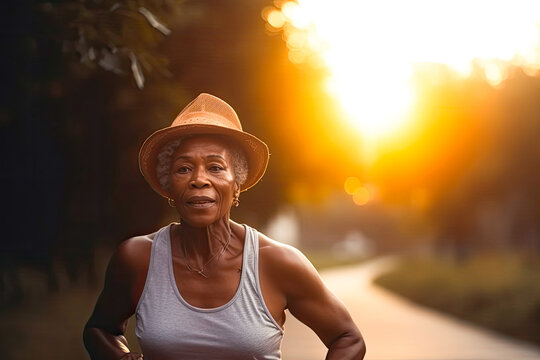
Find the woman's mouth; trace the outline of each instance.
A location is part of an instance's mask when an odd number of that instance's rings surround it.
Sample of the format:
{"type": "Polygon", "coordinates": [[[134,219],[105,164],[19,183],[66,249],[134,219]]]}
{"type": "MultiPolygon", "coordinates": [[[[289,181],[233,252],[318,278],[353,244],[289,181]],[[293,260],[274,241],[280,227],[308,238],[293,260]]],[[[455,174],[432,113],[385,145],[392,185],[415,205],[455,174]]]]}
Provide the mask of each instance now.
{"type": "Polygon", "coordinates": [[[187,204],[188,206],[196,208],[207,208],[212,206],[215,204],[215,200],[211,198],[203,196],[196,196],[188,199],[187,204]]]}

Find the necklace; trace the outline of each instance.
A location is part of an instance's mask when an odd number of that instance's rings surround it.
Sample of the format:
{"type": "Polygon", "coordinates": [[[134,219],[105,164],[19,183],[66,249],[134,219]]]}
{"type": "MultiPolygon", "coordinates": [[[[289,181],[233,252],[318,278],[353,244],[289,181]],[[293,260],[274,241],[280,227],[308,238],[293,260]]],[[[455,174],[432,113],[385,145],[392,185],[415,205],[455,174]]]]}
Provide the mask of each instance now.
{"type": "Polygon", "coordinates": [[[196,269],[189,265],[187,254],[184,241],[182,244],[182,252],[186,266],[189,271],[194,272],[205,278],[208,278],[207,274],[205,274],[205,269],[213,260],[218,259],[222,256],[229,246],[232,236],[232,232],[229,227],[229,236],[227,241],[220,251],[216,253],[205,262],[200,269],[196,269]]]}

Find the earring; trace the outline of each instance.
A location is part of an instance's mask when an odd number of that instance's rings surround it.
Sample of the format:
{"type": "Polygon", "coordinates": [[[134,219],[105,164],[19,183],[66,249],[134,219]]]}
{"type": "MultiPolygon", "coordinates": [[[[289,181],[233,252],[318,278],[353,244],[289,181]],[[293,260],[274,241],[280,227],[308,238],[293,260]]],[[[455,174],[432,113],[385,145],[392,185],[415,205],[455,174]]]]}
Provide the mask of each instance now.
{"type": "Polygon", "coordinates": [[[168,204],[169,206],[174,208],[175,207],[175,203],[174,199],[170,198],[167,198],[168,204]]]}
{"type": "Polygon", "coordinates": [[[239,191],[235,192],[235,193],[233,197],[233,201],[232,202],[233,206],[238,207],[239,205],[239,196],[240,192],[239,191]]]}

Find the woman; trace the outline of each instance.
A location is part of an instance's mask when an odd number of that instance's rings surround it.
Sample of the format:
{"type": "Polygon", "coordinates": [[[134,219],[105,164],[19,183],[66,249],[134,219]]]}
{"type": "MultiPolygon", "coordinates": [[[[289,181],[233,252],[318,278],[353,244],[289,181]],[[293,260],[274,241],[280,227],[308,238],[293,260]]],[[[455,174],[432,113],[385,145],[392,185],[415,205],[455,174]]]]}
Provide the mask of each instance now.
{"type": "Polygon", "coordinates": [[[328,348],[327,359],[363,359],[365,346],[359,331],[341,302],[325,287],[313,266],[298,250],[275,241],[249,227],[230,220],[230,208],[239,204],[239,194],[256,184],[265,172],[269,156],[266,144],[242,130],[238,117],[227,103],[209,94],[201,94],[182,111],[170,126],[154,133],[143,144],[139,157],[141,172],[152,188],[167,199],[178,213],[180,221],[169,225],[152,234],[132,238],[122,243],[113,256],[107,270],[105,285],[84,331],[85,346],[93,359],[139,359],[143,356],[130,351],[124,335],[128,318],[136,313],[136,333],[146,360],[191,359],[281,359],[280,349],[286,309],[315,332],[328,348]]]}

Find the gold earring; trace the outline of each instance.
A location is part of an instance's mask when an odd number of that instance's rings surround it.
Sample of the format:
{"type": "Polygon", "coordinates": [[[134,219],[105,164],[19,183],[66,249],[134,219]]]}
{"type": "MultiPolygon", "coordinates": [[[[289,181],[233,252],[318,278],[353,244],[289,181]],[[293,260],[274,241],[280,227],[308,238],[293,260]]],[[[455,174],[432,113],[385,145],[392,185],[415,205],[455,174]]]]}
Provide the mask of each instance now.
{"type": "Polygon", "coordinates": [[[167,198],[168,204],[169,206],[174,208],[175,207],[175,203],[174,199],[170,198],[167,198]]]}
{"type": "Polygon", "coordinates": [[[239,191],[235,192],[235,193],[233,197],[233,203],[232,201],[233,206],[238,207],[239,205],[239,194],[240,192],[239,191]]]}

